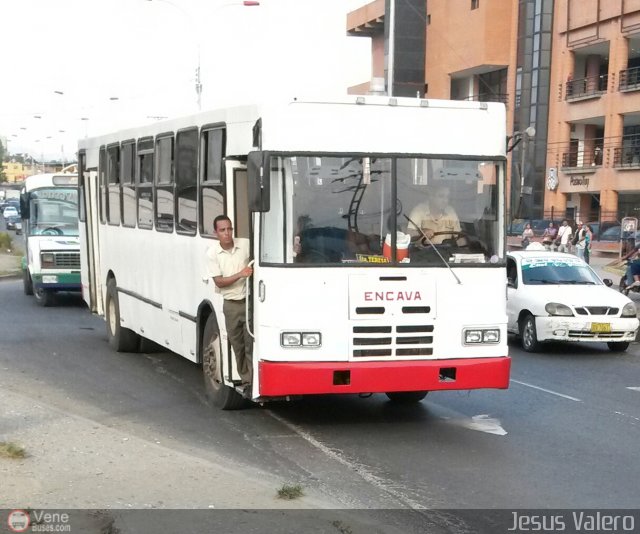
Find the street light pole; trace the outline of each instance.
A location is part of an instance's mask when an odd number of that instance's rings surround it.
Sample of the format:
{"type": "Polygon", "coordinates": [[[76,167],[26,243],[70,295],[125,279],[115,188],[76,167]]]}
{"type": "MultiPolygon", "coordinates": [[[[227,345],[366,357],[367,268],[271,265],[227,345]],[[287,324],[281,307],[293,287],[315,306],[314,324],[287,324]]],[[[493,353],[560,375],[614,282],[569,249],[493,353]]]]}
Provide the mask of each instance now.
{"type": "MultiPolygon", "coordinates": [[[[162,2],[172,6],[182,13],[194,31],[193,32],[196,43],[197,51],[197,64],[195,72],[195,89],[197,100],[198,111],[201,111],[201,100],[203,88],[201,73],[201,44],[198,32],[192,16],[181,6],[169,0],[147,0],[147,2],[162,2]]],[[[236,6],[251,7],[255,7],[260,6],[260,2],[256,0],[240,0],[242,1],[230,2],[217,6],[216,11],[226,7],[236,6]]]]}
{"type": "Polygon", "coordinates": [[[525,176],[525,172],[526,156],[528,151],[529,141],[535,136],[536,130],[532,125],[525,129],[527,130],[514,132],[512,138],[514,142],[513,148],[517,143],[522,142],[520,149],[520,157],[519,170],[520,184],[519,201],[517,213],[517,218],[521,218],[524,200],[525,176]]]}

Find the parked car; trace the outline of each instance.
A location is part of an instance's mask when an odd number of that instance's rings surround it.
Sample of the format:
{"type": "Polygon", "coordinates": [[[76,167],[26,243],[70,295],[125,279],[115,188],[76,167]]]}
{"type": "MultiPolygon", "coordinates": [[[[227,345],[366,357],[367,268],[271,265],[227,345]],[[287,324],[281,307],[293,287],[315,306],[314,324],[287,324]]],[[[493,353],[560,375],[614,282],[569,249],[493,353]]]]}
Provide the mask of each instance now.
{"type": "Polygon", "coordinates": [[[593,240],[606,241],[616,240],[620,238],[620,223],[616,221],[606,221],[602,222],[597,221],[593,222],[588,222],[586,223],[591,229],[593,236],[593,240]],[[617,228],[617,239],[612,239],[609,237],[615,235],[615,230],[608,233],[612,228],[617,228]]]}
{"type": "Polygon", "coordinates": [[[6,206],[2,213],[5,220],[9,217],[17,217],[20,215],[19,214],[16,208],[12,206],[6,206]]]}
{"type": "Polygon", "coordinates": [[[507,236],[521,236],[523,232],[525,225],[528,221],[519,220],[515,220],[507,224],[507,236]]]}
{"type": "Polygon", "coordinates": [[[613,283],[608,279],[603,282],[583,260],[568,254],[536,250],[510,252],[507,258],[508,298],[507,305],[508,331],[520,336],[523,349],[531,353],[540,350],[542,343],[549,341],[590,342],[606,342],[610,350],[616,352],[625,351],[634,339],[639,325],[635,304],[627,297],[609,287],[613,283]]]}

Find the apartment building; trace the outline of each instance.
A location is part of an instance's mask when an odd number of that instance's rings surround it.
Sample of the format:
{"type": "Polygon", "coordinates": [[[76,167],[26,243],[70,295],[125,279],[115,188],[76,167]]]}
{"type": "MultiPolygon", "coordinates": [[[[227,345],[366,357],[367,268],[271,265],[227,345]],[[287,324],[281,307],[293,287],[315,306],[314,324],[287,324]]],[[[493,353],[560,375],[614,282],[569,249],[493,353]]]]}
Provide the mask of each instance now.
{"type": "Polygon", "coordinates": [[[626,216],[640,217],[640,0],[555,0],[551,85],[555,90],[550,103],[549,145],[547,167],[550,175],[558,175],[557,186],[551,179],[545,195],[546,212],[566,213],[570,217],[585,221],[618,220],[626,216]]]}
{"type": "MultiPolygon", "coordinates": [[[[388,22],[391,10],[403,9],[409,12],[412,22],[410,27],[396,28],[396,33],[410,33],[414,43],[420,39],[425,43],[422,94],[430,98],[504,102],[507,110],[507,131],[518,134],[533,125],[537,133],[531,141],[519,143],[513,152],[508,175],[508,203],[512,218],[542,218],[547,158],[547,127],[550,84],[551,43],[553,0],[418,0],[409,2],[394,0],[377,0],[347,14],[347,31],[349,35],[371,37],[373,78],[385,78],[388,84],[390,49],[388,22]],[[524,166],[524,180],[520,173],[520,166],[524,166]]],[[[393,52],[397,65],[415,64],[418,54],[408,57],[396,47],[393,52]]],[[[372,88],[367,80],[349,89],[352,94],[364,94],[372,88]]]]}

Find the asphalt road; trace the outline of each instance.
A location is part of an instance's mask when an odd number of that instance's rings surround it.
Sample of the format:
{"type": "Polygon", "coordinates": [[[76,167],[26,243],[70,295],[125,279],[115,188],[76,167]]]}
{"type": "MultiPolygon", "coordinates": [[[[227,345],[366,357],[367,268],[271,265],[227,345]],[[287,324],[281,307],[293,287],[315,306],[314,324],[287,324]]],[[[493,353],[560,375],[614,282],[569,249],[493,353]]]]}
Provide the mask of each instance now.
{"type": "MultiPolygon", "coordinates": [[[[382,394],[364,398],[345,396],[316,397],[293,403],[277,403],[236,412],[219,412],[206,404],[200,368],[170,353],[117,354],[107,345],[104,321],[91,315],[77,297],[62,298],[57,308],[41,308],[22,292],[21,281],[5,281],[0,284],[0,388],[7,392],[30,396],[62,412],[115,429],[131,437],[154,441],[161,438],[163,446],[191,457],[227,462],[251,476],[297,482],[327,507],[364,508],[636,508],[640,500],[638,449],[640,433],[640,346],[634,343],[626,354],[612,354],[604,346],[549,346],[545,353],[533,355],[522,352],[515,341],[511,342],[512,382],[509,391],[433,392],[423,402],[409,407],[392,405],[382,394]]],[[[12,421],[0,416],[0,434],[11,435],[12,421]]],[[[166,507],[189,505],[170,496],[163,501],[166,507]]],[[[96,498],[96,507],[118,506],[96,498]]],[[[199,475],[195,470],[184,474],[196,481],[199,475]]],[[[243,494],[237,494],[237,506],[243,506],[243,494]]]]}

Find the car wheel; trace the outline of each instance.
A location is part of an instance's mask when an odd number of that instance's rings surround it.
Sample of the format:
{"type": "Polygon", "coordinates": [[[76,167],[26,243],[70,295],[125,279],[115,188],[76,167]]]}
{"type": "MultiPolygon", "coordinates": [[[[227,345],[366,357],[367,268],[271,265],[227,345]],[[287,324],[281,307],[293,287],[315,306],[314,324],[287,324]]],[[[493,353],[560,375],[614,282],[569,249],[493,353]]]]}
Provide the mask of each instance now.
{"type": "Polygon", "coordinates": [[[423,400],[427,395],[429,391],[413,391],[409,392],[387,392],[386,395],[390,401],[400,404],[411,404],[419,402],[423,400]]]}
{"type": "Polygon", "coordinates": [[[607,345],[611,352],[623,352],[627,350],[630,344],[629,342],[608,342],[607,345]]]}
{"type": "Polygon", "coordinates": [[[55,297],[54,293],[52,291],[41,288],[34,289],[34,295],[37,303],[44,307],[49,307],[53,305],[55,297]]]}
{"type": "Polygon", "coordinates": [[[528,352],[536,352],[540,349],[540,344],[537,338],[537,334],[535,321],[535,317],[529,313],[521,320],[520,327],[520,336],[523,349],[528,352]]]}
{"type": "Polygon", "coordinates": [[[24,270],[23,271],[23,287],[25,295],[26,295],[30,296],[34,294],[33,288],[33,284],[28,270],[26,269],[24,270]]]}
{"type": "Polygon", "coordinates": [[[116,283],[115,279],[110,279],[107,284],[107,290],[105,310],[105,315],[107,326],[107,332],[109,344],[118,352],[138,352],[140,341],[140,336],[132,330],[121,326],[119,308],[119,303],[116,283]]]}
{"type": "Polygon", "coordinates": [[[209,315],[203,332],[202,353],[203,370],[206,394],[212,405],[224,410],[234,410],[241,409],[245,404],[245,399],[234,389],[224,384],[223,377],[223,366],[219,332],[217,330],[215,316],[209,315]]]}

